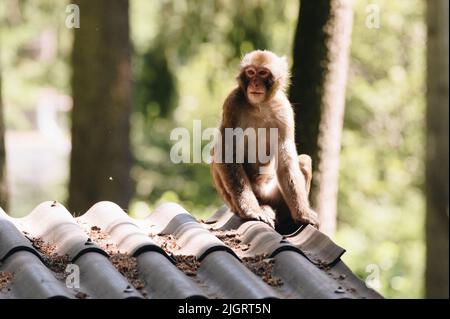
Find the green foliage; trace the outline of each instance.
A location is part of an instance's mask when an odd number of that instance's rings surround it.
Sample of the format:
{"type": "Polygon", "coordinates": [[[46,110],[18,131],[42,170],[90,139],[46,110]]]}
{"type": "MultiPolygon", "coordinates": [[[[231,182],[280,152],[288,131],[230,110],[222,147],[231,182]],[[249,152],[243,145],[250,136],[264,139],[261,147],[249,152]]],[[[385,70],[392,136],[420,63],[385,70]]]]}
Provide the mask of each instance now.
{"type": "Polygon", "coordinates": [[[159,117],[167,118],[171,113],[176,103],[177,96],[176,85],[176,79],[168,64],[167,58],[159,46],[155,46],[143,54],[135,57],[134,70],[136,77],[134,89],[135,101],[135,109],[142,114],[147,120],[150,125],[152,120],[159,117]]]}
{"type": "Polygon", "coordinates": [[[26,1],[7,0],[0,2],[0,38],[2,49],[0,58],[3,68],[4,76],[3,89],[4,99],[8,104],[15,105],[5,111],[5,119],[8,129],[30,129],[33,125],[29,114],[33,109],[39,93],[42,87],[52,87],[63,93],[70,93],[69,79],[70,75],[69,59],[72,37],[70,30],[65,27],[65,2],[52,0],[26,1]]]}
{"type": "Polygon", "coordinates": [[[339,209],[337,241],[348,250],[344,258],[363,279],[370,275],[366,270],[367,264],[376,264],[380,272],[381,292],[387,297],[419,297],[423,295],[424,239],[423,227],[424,215],[424,200],[421,187],[423,182],[424,128],[423,122],[424,110],[424,51],[425,45],[424,4],[420,1],[358,1],[354,3],[355,17],[351,53],[351,63],[347,94],[345,126],[342,142],[339,197],[339,209]],[[365,11],[368,4],[377,4],[380,9],[380,29],[368,29],[365,24],[366,16],[365,11]]]}

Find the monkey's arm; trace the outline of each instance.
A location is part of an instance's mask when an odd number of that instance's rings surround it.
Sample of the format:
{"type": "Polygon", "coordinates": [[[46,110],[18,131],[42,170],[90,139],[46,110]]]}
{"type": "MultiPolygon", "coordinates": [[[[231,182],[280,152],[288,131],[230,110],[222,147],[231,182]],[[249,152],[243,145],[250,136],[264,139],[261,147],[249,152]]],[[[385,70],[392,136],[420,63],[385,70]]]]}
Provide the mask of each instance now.
{"type": "Polygon", "coordinates": [[[287,136],[282,132],[280,135],[279,147],[277,157],[277,175],[283,197],[289,208],[292,217],[296,222],[307,223],[317,226],[318,224],[318,216],[310,207],[305,182],[305,178],[300,169],[299,164],[298,157],[293,137],[287,136]]]}
{"type": "Polygon", "coordinates": [[[261,207],[252,189],[251,184],[245,171],[241,163],[216,163],[215,165],[221,180],[221,187],[225,188],[231,209],[243,219],[251,219],[260,220],[267,223],[273,227],[274,225],[275,214],[271,208],[265,206],[261,207]]]}

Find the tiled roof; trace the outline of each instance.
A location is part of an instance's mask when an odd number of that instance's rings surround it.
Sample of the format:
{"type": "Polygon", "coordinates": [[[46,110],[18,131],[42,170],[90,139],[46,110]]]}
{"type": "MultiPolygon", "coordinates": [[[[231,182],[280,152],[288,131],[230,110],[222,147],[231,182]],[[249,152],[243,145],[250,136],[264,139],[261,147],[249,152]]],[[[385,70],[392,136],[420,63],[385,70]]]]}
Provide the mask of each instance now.
{"type": "Polygon", "coordinates": [[[224,207],[217,212],[208,221],[198,221],[179,205],[170,203],[161,205],[145,219],[138,220],[130,217],[116,204],[109,202],[99,202],[82,216],[74,218],[61,203],[45,202],[36,207],[28,216],[21,218],[11,218],[0,209],[0,298],[186,298],[381,298],[379,294],[365,286],[340,259],[344,250],[315,228],[307,226],[288,236],[282,236],[267,225],[258,221],[244,222],[224,207]],[[79,272],[79,287],[72,288],[74,281],[70,281],[79,272]]]}

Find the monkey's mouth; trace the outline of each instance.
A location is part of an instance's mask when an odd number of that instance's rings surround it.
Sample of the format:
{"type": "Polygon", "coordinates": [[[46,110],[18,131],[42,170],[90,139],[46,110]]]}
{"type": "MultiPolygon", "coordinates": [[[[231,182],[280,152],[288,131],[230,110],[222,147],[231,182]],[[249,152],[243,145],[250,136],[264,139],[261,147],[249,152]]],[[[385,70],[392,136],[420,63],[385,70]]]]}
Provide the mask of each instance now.
{"type": "Polygon", "coordinates": [[[263,95],[264,93],[265,92],[260,92],[252,91],[254,92],[249,92],[250,94],[255,95],[263,95]]]}

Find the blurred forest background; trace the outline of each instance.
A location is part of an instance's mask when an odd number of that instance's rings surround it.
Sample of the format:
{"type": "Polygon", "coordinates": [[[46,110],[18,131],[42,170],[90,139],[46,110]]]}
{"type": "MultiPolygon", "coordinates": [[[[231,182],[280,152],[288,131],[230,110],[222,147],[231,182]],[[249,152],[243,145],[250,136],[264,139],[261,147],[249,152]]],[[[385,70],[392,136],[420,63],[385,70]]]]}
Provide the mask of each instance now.
{"type": "MultiPolygon", "coordinates": [[[[216,127],[220,120],[223,99],[234,85],[241,54],[254,49],[268,49],[288,57],[291,65],[295,64],[293,55],[300,4],[299,0],[211,1],[182,0],[172,1],[129,0],[129,9],[126,1],[92,1],[89,10],[82,11],[89,1],[72,1],[81,3],[80,30],[66,27],[68,2],[51,0],[1,0],[0,5],[0,37],[1,91],[6,151],[6,179],[0,174],[0,186],[8,190],[8,206],[3,202],[6,211],[14,216],[25,216],[40,202],[52,199],[67,203],[72,212],[79,213],[99,199],[115,199],[134,217],[146,216],[160,201],[176,201],[200,219],[210,215],[222,204],[211,184],[208,164],[173,164],[168,157],[173,142],[169,138],[171,130],[176,127],[192,128],[193,119],[201,119],[203,128],[216,127]],[[115,169],[108,165],[119,158],[125,166],[115,169]],[[95,33],[97,23],[107,27],[95,33]],[[83,197],[83,190],[93,196],[83,197]]],[[[337,209],[336,242],[348,250],[343,259],[362,279],[376,271],[380,279],[378,290],[387,298],[419,298],[427,296],[446,296],[441,290],[433,294],[429,278],[426,286],[426,222],[427,205],[425,187],[426,181],[427,33],[427,7],[433,1],[447,8],[447,16],[438,9],[428,11],[444,19],[448,36],[448,2],[437,0],[359,0],[353,2],[353,17],[340,156],[337,209]],[[368,14],[379,12],[379,26],[376,19],[368,22],[368,14]]],[[[442,260],[448,252],[448,145],[447,154],[431,166],[441,170],[440,216],[429,220],[444,226],[438,251],[428,250],[428,274],[435,264],[447,271],[443,284],[448,298],[448,263],[442,260]]],[[[433,70],[446,76],[447,86],[439,89],[445,101],[434,100],[437,105],[434,121],[448,115],[448,56],[447,62],[433,70]]],[[[448,121],[438,129],[439,143],[448,143],[448,121]]],[[[429,21],[442,21],[433,17],[429,21]]]]}

